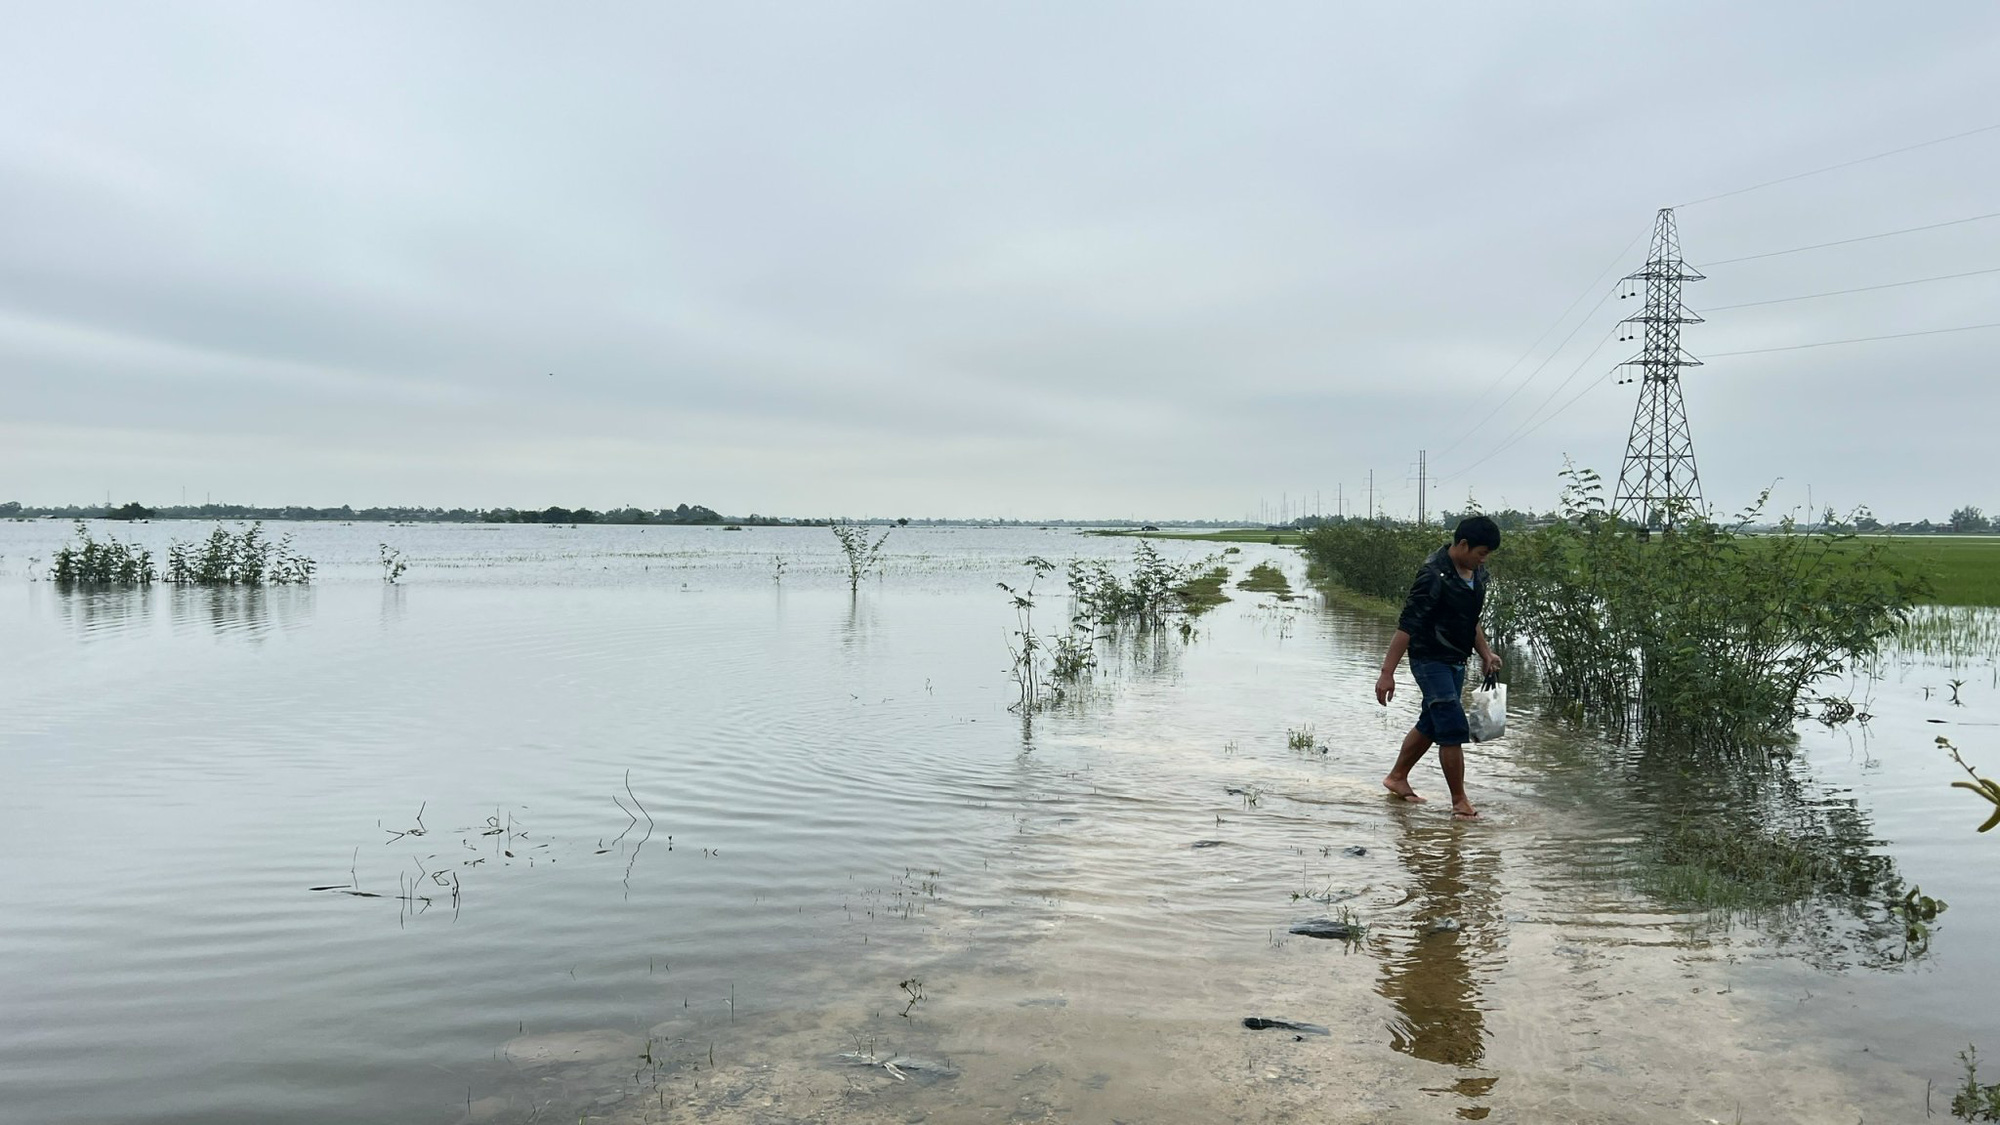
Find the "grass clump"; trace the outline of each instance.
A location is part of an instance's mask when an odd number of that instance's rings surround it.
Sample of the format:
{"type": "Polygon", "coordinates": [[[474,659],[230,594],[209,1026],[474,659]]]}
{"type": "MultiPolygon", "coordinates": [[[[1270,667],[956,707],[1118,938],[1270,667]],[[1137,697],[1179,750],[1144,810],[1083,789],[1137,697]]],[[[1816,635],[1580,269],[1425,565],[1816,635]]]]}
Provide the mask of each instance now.
{"type": "Polygon", "coordinates": [[[75,540],[58,549],[53,558],[51,577],[62,586],[141,586],[150,584],[156,578],[151,553],[144,548],[112,538],[97,542],[83,520],[75,524],[75,540]]]}
{"type": "Polygon", "coordinates": [[[1940,605],[1917,606],[1898,624],[1894,633],[1896,651],[1899,655],[1946,666],[1985,665],[2000,662],[2000,616],[1976,607],[1940,605]]]}
{"type": "Polygon", "coordinates": [[[1229,600],[1224,590],[1229,573],[1226,567],[1214,566],[1192,576],[1175,587],[1173,593],[1179,598],[1183,611],[1193,615],[1199,615],[1229,600]]]}
{"type": "Polygon", "coordinates": [[[1269,562],[1258,562],[1237,585],[1239,589],[1255,593],[1272,593],[1280,600],[1290,600],[1292,596],[1292,587],[1282,570],[1269,562]]]}
{"type": "Polygon", "coordinates": [[[218,587],[229,586],[300,585],[311,583],[316,567],[315,561],[293,549],[289,533],[274,542],[266,538],[261,523],[256,523],[237,534],[218,524],[205,541],[191,542],[174,541],[170,544],[164,578],[169,584],[218,587]]]}

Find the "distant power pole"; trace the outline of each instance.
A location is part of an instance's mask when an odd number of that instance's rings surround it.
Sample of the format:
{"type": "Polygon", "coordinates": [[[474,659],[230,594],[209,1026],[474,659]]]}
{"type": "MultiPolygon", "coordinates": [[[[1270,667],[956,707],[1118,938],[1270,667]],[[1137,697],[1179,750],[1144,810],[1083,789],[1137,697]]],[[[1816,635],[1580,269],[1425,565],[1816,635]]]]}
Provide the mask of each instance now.
{"type": "Polygon", "coordinates": [[[1371,520],[1375,519],[1374,490],[1374,472],[1371,468],[1368,473],[1367,494],[1367,518],[1371,520]]]}
{"type": "Polygon", "coordinates": [[[1426,467],[1427,451],[1420,449],[1418,464],[1418,512],[1417,521],[1420,525],[1427,522],[1426,492],[1426,467]]]}
{"type": "Polygon", "coordinates": [[[1624,339],[1643,334],[1642,353],[1621,366],[1637,368],[1640,374],[1620,381],[1642,383],[1613,501],[1613,514],[1643,528],[1662,528],[1699,509],[1703,501],[1680,382],[1680,369],[1702,364],[1680,347],[1680,326],[1703,321],[1683,304],[1681,284],[1705,278],[1683,261],[1672,208],[1659,209],[1648,260],[1643,269],[1622,279],[1627,290],[1620,297],[1634,296],[1632,285],[1644,281],[1645,303],[1643,311],[1620,322],[1628,326],[1624,339]]]}

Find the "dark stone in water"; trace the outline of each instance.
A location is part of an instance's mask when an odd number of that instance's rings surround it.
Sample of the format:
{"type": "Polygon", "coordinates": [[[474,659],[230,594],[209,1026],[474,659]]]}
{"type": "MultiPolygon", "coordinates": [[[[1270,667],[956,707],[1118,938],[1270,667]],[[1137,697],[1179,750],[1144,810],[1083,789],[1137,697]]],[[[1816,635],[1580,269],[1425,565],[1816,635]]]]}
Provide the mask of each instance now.
{"type": "Polygon", "coordinates": [[[1330,1030],[1323,1026],[1280,1019],[1274,1019],[1259,1017],[1246,1017],[1243,1021],[1244,1027],[1254,1030],[1276,1029],[1323,1036],[1330,1035],[1330,1030]]]}
{"type": "Polygon", "coordinates": [[[1361,936],[1362,930],[1360,926],[1334,920],[1321,918],[1308,920],[1297,923],[1290,927],[1289,932],[1296,935],[1323,939],[1342,940],[1354,940],[1361,936]]]}
{"type": "Polygon", "coordinates": [[[1200,849],[1221,846],[1225,841],[1213,839],[1196,840],[1191,845],[1192,848],[1200,849]]]}
{"type": "Polygon", "coordinates": [[[1352,857],[1360,857],[1365,856],[1369,853],[1366,847],[1358,845],[1353,845],[1343,849],[1343,854],[1352,857]]]}
{"type": "Polygon", "coordinates": [[[1244,788],[1232,786],[1225,786],[1225,794],[1239,796],[1246,795],[1247,791],[1244,788]]]}

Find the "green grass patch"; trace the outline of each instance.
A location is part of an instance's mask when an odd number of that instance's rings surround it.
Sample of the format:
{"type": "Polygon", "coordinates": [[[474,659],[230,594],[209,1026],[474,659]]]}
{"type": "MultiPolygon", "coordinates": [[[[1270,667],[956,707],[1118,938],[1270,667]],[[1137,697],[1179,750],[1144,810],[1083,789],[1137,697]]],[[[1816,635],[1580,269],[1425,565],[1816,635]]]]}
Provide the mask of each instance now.
{"type": "Polygon", "coordinates": [[[1893,563],[1907,572],[1920,577],[1929,585],[1929,603],[1950,606],[2000,607],[2000,537],[1966,536],[1918,536],[1884,537],[1866,536],[1858,541],[1882,545],[1893,563]]]}
{"type": "Polygon", "coordinates": [[[1329,581],[1323,581],[1316,584],[1329,604],[1336,604],[1393,623],[1399,619],[1403,602],[1360,593],[1329,581]]]}
{"type": "Polygon", "coordinates": [[[1183,582],[1174,588],[1173,592],[1187,612],[1194,615],[1202,614],[1230,600],[1223,590],[1229,574],[1227,567],[1215,566],[1183,582]]]}
{"type": "Polygon", "coordinates": [[[1245,578],[1238,582],[1238,588],[1249,592],[1274,594],[1281,600],[1290,600],[1293,595],[1292,588],[1283,571],[1269,562],[1258,562],[1249,572],[1245,578]]]}

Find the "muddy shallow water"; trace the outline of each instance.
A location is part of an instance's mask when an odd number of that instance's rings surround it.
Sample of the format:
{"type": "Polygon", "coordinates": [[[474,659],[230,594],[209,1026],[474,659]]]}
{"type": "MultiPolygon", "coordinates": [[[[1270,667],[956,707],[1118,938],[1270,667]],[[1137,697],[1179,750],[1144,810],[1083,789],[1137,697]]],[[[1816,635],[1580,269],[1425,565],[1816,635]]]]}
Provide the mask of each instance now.
{"type": "MultiPolygon", "coordinates": [[[[1837,689],[1867,703],[1870,723],[1803,727],[1768,788],[1777,814],[1830,825],[1950,906],[1916,958],[1850,911],[1802,905],[1759,923],[1674,914],[1632,888],[1631,864],[1671,813],[1650,768],[1587,736],[1519,714],[1511,737],[1469,754],[1480,823],[1384,800],[1377,783],[1411,708],[1369,699],[1386,625],[1341,607],[1240,593],[1200,621],[1194,639],[1120,644],[1084,697],[1026,720],[1010,710],[1004,595],[1026,556],[1128,558],[1130,542],[1027,529],[895,531],[887,573],[850,598],[825,530],[292,526],[323,580],[307,590],[67,595],[29,577],[68,527],[0,523],[0,1047],[0,1099],[9,1119],[54,1122],[860,1120],[1209,1120],[1830,1121],[1915,1119],[1968,1040],[2000,1046],[1992,843],[1931,738],[1944,731],[1990,774],[2000,771],[1993,672],[1893,658],[1837,689]],[[1365,928],[1348,942],[1290,935],[1292,923],[1345,913],[1365,928]],[[385,588],[374,560],[386,540],[412,563],[401,585],[385,588]],[[1327,1034],[1245,1029],[1245,1016],[1319,1025],[1327,1034]],[[1310,724],[1314,749],[1286,745],[1310,724]]],[[[1268,557],[1300,579],[1296,556],[1254,544],[1227,558],[1238,575],[1268,557]]],[[[119,531],[160,545],[200,528],[153,523],[119,531]]]]}

